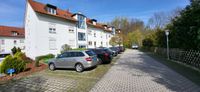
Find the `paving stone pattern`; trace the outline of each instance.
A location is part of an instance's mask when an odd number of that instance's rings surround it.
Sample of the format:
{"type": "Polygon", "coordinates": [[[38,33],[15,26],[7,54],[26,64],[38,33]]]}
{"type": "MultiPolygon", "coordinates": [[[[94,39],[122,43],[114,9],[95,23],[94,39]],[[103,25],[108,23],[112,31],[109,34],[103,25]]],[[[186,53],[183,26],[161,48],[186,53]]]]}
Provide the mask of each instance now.
{"type": "Polygon", "coordinates": [[[0,85],[0,92],[66,92],[66,91],[74,89],[76,84],[76,81],[69,79],[71,80],[64,78],[59,78],[53,77],[42,75],[33,75],[35,76],[30,76],[23,79],[19,80],[15,82],[12,82],[8,84],[2,85],[0,85]]]}
{"type": "Polygon", "coordinates": [[[174,91],[179,92],[200,92],[200,87],[196,85],[189,80],[160,63],[143,53],[139,51],[135,50],[127,50],[121,57],[117,62],[108,72],[91,90],[91,92],[170,92],[174,91]]]}

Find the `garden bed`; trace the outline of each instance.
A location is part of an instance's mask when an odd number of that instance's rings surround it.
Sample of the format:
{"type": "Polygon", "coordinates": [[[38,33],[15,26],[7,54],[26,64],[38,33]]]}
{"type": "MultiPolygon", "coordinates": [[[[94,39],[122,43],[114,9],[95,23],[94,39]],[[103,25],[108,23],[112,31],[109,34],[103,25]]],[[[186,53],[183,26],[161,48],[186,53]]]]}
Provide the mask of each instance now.
{"type": "Polygon", "coordinates": [[[28,63],[26,66],[26,70],[23,72],[17,74],[13,74],[13,76],[6,75],[6,76],[0,78],[0,84],[3,82],[8,81],[14,79],[18,79],[25,76],[29,75],[33,73],[41,71],[47,68],[47,65],[46,65],[42,63],[40,63],[39,67],[35,67],[35,62],[30,62],[32,63],[28,63]]]}

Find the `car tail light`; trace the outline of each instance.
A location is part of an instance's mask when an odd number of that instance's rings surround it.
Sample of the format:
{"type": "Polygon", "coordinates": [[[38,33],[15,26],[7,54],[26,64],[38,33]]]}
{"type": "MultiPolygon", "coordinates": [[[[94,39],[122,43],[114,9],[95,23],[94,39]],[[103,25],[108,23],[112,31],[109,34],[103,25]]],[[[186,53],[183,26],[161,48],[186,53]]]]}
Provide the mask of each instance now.
{"type": "Polygon", "coordinates": [[[107,53],[103,54],[106,56],[109,56],[109,54],[107,53]]]}
{"type": "Polygon", "coordinates": [[[86,58],[85,57],[86,61],[92,61],[92,58],[90,57],[86,58]]]}

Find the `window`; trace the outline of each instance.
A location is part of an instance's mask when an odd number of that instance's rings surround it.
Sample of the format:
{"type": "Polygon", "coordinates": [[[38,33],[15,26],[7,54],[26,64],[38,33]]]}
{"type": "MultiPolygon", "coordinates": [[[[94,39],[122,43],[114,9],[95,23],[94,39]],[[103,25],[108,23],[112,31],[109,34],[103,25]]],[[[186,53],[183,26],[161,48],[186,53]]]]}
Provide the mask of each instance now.
{"type": "Polygon", "coordinates": [[[16,31],[12,31],[12,35],[15,36],[19,35],[18,34],[16,31]]]}
{"type": "Polygon", "coordinates": [[[20,43],[24,43],[24,39],[23,41],[21,38],[20,43]]]}
{"type": "Polygon", "coordinates": [[[101,42],[101,45],[103,45],[103,42],[101,42]]]}
{"type": "Polygon", "coordinates": [[[74,33],[74,28],[70,26],[68,31],[70,32],[68,33],[74,33]]]}
{"type": "Polygon", "coordinates": [[[0,44],[3,45],[5,44],[5,40],[3,39],[2,39],[0,44]]]}
{"type": "Polygon", "coordinates": [[[88,34],[91,35],[92,34],[92,30],[88,30],[88,34]]]}
{"type": "Polygon", "coordinates": [[[90,56],[92,56],[97,55],[92,51],[86,51],[86,53],[90,56]]]}
{"type": "Polygon", "coordinates": [[[70,53],[68,52],[66,52],[58,56],[58,58],[63,58],[70,57],[70,53]]]}
{"type": "Polygon", "coordinates": [[[85,41],[86,40],[85,33],[78,32],[78,40],[81,41],[85,41]]]}
{"type": "Polygon", "coordinates": [[[92,45],[92,41],[89,41],[88,44],[91,45],[92,45]]]}
{"type": "Polygon", "coordinates": [[[0,54],[0,58],[6,58],[4,57],[11,55],[9,54],[0,54]]]}
{"type": "Polygon", "coordinates": [[[52,50],[56,50],[56,39],[54,38],[49,38],[49,49],[52,50]]]}
{"type": "Polygon", "coordinates": [[[96,33],[94,33],[94,37],[96,37],[96,33]]]}
{"type": "Polygon", "coordinates": [[[94,43],[94,44],[96,48],[96,40],[94,43]]]}
{"type": "Polygon", "coordinates": [[[17,43],[17,41],[15,39],[13,43],[14,43],[15,46],[17,43]]]}
{"type": "Polygon", "coordinates": [[[54,28],[49,28],[49,33],[55,34],[56,33],[56,29],[54,28]]]}
{"type": "Polygon", "coordinates": [[[56,9],[48,7],[47,6],[47,11],[48,13],[56,15],[56,9]]]}
{"type": "Polygon", "coordinates": [[[82,15],[78,15],[78,28],[85,29],[86,28],[85,25],[86,27],[85,17],[82,15]]]}
{"type": "Polygon", "coordinates": [[[73,29],[69,29],[69,32],[72,33],[75,31],[73,29]]]}
{"type": "Polygon", "coordinates": [[[49,23],[49,33],[54,34],[56,34],[56,24],[52,23],[49,23]]]}
{"type": "Polygon", "coordinates": [[[74,56],[77,57],[81,57],[86,56],[81,52],[74,52],[74,56]]]}
{"type": "Polygon", "coordinates": [[[86,45],[79,45],[79,48],[86,48],[86,45]]]}

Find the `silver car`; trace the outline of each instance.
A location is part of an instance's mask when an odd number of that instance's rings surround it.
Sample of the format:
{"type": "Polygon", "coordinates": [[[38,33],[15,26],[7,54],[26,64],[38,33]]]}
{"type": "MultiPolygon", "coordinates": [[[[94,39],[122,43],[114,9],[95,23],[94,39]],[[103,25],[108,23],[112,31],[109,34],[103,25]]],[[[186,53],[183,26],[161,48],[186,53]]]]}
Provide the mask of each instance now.
{"type": "Polygon", "coordinates": [[[49,60],[48,65],[49,63],[49,69],[53,71],[54,70],[57,68],[75,68],[77,72],[82,72],[84,69],[93,67],[98,65],[98,60],[96,54],[94,52],[86,50],[82,51],[68,51],[61,54],[56,57],[56,58],[49,60]]]}

